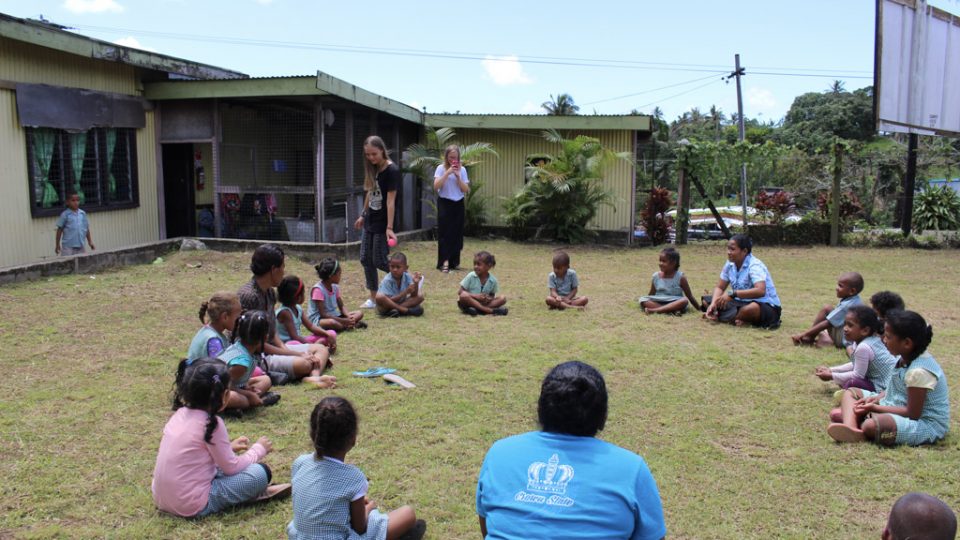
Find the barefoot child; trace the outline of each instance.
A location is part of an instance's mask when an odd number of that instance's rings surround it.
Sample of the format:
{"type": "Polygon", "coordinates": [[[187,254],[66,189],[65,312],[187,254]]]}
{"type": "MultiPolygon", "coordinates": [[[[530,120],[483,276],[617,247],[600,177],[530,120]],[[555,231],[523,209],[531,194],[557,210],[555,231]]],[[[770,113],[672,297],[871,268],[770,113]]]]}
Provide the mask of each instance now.
{"type": "Polygon", "coordinates": [[[276,310],[277,326],[277,334],[285,344],[290,345],[319,342],[327,346],[332,355],[336,349],[336,332],[332,330],[327,331],[317,326],[308,319],[303,318],[304,284],[297,276],[289,275],[283,278],[277,289],[277,294],[281,307],[276,310]],[[303,337],[299,330],[304,326],[311,334],[303,337]]]}
{"type": "Polygon", "coordinates": [[[55,253],[65,256],[81,254],[85,253],[84,240],[89,245],[91,250],[95,250],[90,231],[89,221],[84,210],[80,209],[80,196],[75,190],[69,190],[66,196],[66,208],[60,215],[56,222],[57,230],[55,244],[55,253]]]}
{"type": "Polygon", "coordinates": [[[407,258],[402,252],[394,252],[388,258],[388,274],[383,278],[375,297],[378,313],[383,317],[416,316],[421,316],[424,312],[422,305],[424,299],[422,274],[418,271],[411,275],[408,271],[407,258]]]}
{"type": "Polygon", "coordinates": [[[559,251],[554,254],[552,263],[553,271],[548,276],[548,283],[549,295],[546,300],[547,305],[552,309],[563,309],[572,308],[583,309],[588,302],[588,298],[584,296],[577,296],[579,286],[579,282],[576,272],[570,268],[570,258],[566,252],[559,251]]]}
{"type": "Polygon", "coordinates": [[[322,328],[339,332],[347,330],[367,328],[367,324],[362,321],[364,313],[360,310],[346,312],[344,306],[339,287],[342,272],[342,268],[336,259],[327,257],[314,267],[320,279],[312,288],[308,308],[308,317],[312,323],[322,328]]]}
{"type": "Polygon", "coordinates": [[[345,463],[346,454],[357,444],[358,420],[353,406],[345,398],[332,396],[323,399],[314,407],[310,420],[310,435],[315,451],[299,456],[294,462],[292,468],[293,500],[293,518],[286,528],[290,540],[307,539],[393,540],[401,538],[419,540],[425,532],[426,524],[417,518],[411,506],[403,506],[386,514],[376,511],[377,505],[367,497],[369,485],[365,474],[354,465],[345,463]]]}
{"type": "Polygon", "coordinates": [[[692,293],[688,282],[680,268],[680,254],[672,246],[662,250],[659,255],[659,271],[653,274],[649,294],[639,298],[640,307],[648,314],[659,313],[681,315],[687,308],[688,304],[699,310],[701,305],[692,293]]]}
{"type": "Polygon", "coordinates": [[[936,442],[944,437],[949,427],[950,408],[947,381],[943,371],[936,361],[926,350],[932,338],[932,329],[919,314],[909,311],[890,311],[885,324],[884,340],[890,353],[897,356],[898,361],[888,383],[885,393],[875,393],[858,389],[844,390],[839,413],[842,423],[831,423],[826,431],[837,442],[859,442],[869,440],[888,446],[900,444],[917,445],[936,442]]]}
{"type": "Polygon", "coordinates": [[[272,384],[268,375],[253,376],[257,363],[255,358],[262,353],[269,330],[269,322],[264,313],[259,311],[247,311],[240,316],[233,331],[233,343],[217,358],[227,365],[231,379],[230,392],[226,406],[227,409],[247,410],[254,407],[274,405],[279,401],[280,395],[269,391],[272,384]]]}
{"type": "Polygon", "coordinates": [[[231,379],[226,366],[220,361],[199,360],[181,372],[178,378],[175,405],[176,410],[165,426],[156,461],[152,484],[153,499],[159,510],[182,517],[201,517],[220,512],[238,504],[290,494],[290,483],[270,486],[271,474],[269,467],[259,462],[272,450],[272,442],[264,436],[251,446],[245,436],[230,442],[224,422],[215,414],[223,409],[231,379]],[[246,451],[241,455],[235,455],[236,451],[246,451]]]}
{"type": "Polygon", "coordinates": [[[486,251],[479,251],[474,258],[474,271],[470,272],[461,282],[458,294],[458,305],[463,312],[473,316],[480,314],[506,316],[509,310],[503,305],[507,302],[505,297],[497,295],[499,291],[498,280],[489,272],[496,264],[495,256],[486,251]]]}
{"type": "MultiPolygon", "coordinates": [[[[815,345],[819,347],[827,347],[832,345],[838,348],[848,347],[849,343],[844,339],[843,332],[844,319],[849,308],[853,306],[863,304],[858,294],[863,291],[864,282],[862,276],[856,272],[847,272],[839,276],[836,288],[836,296],[841,299],[837,306],[825,305],[815,317],[813,326],[803,333],[794,335],[790,337],[795,345],[815,345]]],[[[852,353],[852,347],[849,347],[847,352],[852,353]]]]}
{"type": "Polygon", "coordinates": [[[884,391],[896,361],[886,348],[880,336],[883,329],[873,309],[864,305],[850,307],[846,315],[844,325],[845,338],[856,347],[850,361],[843,365],[831,367],[821,366],[814,371],[821,380],[834,382],[843,389],[859,388],[875,392],[884,391]]]}
{"type": "Polygon", "coordinates": [[[204,325],[193,338],[187,353],[187,365],[201,358],[216,358],[229,346],[230,341],[225,335],[226,331],[234,328],[242,310],[238,296],[231,292],[217,292],[207,301],[202,303],[199,313],[199,318],[204,325]]]}

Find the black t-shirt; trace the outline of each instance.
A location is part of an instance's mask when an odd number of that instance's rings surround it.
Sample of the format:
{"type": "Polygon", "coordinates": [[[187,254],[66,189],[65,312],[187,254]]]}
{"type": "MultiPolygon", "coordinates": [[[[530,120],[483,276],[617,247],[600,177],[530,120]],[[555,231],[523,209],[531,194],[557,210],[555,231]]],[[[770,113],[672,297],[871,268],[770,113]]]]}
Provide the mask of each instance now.
{"type": "Polygon", "coordinates": [[[384,234],[387,228],[387,192],[398,190],[401,180],[401,172],[398,166],[391,162],[384,170],[377,174],[375,189],[370,192],[367,214],[364,220],[364,227],[367,232],[384,234]]]}

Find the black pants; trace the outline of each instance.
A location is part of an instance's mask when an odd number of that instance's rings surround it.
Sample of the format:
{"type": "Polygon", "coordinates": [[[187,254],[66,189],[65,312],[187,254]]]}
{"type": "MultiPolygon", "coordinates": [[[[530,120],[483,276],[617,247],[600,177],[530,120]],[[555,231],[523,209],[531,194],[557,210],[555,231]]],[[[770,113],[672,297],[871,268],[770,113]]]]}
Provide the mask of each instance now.
{"type": "Polygon", "coordinates": [[[378,269],[386,272],[389,270],[388,263],[388,258],[389,250],[386,233],[377,233],[369,232],[365,228],[361,239],[360,256],[360,262],[364,271],[366,288],[370,291],[377,291],[379,287],[378,269]]]}
{"type": "Polygon", "coordinates": [[[449,261],[449,268],[457,268],[460,264],[460,256],[463,246],[463,233],[465,217],[465,200],[454,201],[438,196],[438,253],[437,268],[441,269],[444,261],[449,261]]]}

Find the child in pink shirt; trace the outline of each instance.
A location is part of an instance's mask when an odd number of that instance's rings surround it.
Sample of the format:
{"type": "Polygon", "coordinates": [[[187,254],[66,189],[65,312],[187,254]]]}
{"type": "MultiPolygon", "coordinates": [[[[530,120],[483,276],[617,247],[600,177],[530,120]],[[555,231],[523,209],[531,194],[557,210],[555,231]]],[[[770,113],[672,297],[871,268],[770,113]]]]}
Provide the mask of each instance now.
{"type": "Polygon", "coordinates": [[[174,406],[176,411],[165,426],[154,471],[152,486],[154,502],[159,510],[183,517],[200,517],[219,512],[241,503],[287,495],[290,491],[290,484],[270,485],[271,470],[259,461],[272,450],[272,442],[264,436],[251,446],[246,436],[230,442],[223,420],[215,414],[224,408],[230,381],[229,371],[221,361],[199,360],[189,366],[178,380],[174,406]],[[241,455],[236,455],[235,451],[247,450],[241,455]]]}

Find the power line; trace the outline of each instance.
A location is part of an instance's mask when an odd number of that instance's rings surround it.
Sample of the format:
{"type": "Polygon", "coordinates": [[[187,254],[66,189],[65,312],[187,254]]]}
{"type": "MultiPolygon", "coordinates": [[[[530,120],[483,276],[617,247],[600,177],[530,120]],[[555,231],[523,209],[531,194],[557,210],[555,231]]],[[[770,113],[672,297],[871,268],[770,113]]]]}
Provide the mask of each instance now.
{"type": "MultiPolygon", "coordinates": [[[[715,74],[726,72],[727,67],[718,65],[589,58],[542,56],[491,55],[486,53],[443,51],[435,50],[375,47],[236,38],[224,36],[208,36],[124,28],[118,28],[87,25],[72,25],[70,28],[110,33],[128,33],[168,39],[237,45],[312,50],[358,54],[370,54],[463,60],[510,61],[514,59],[530,64],[559,65],[564,66],[663,71],[699,72],[715,74]]],[[[809,75],[839,78],[873,78],[869,77],[843,76],[842,73],[863,72],[855,70],[838,70],[803,68],[786,68],[769,67],[761,69],[828,72],[837,71],[838,75],[809,75]]],[[[800,73],[784,73],[764,72],[757,74],[776,75],[805,76],[800,73]]]]}
{"type": "Polygon", "coordinates": [[[716,77],[716,75],[712,74],[707,76],[694,79],[687,81],[657,88],[619,96],[594,101],[581,104],[584,106],[592,105],[637,96],[662,90],[690,84],[708,79],[712,79],[716,77]]]}

